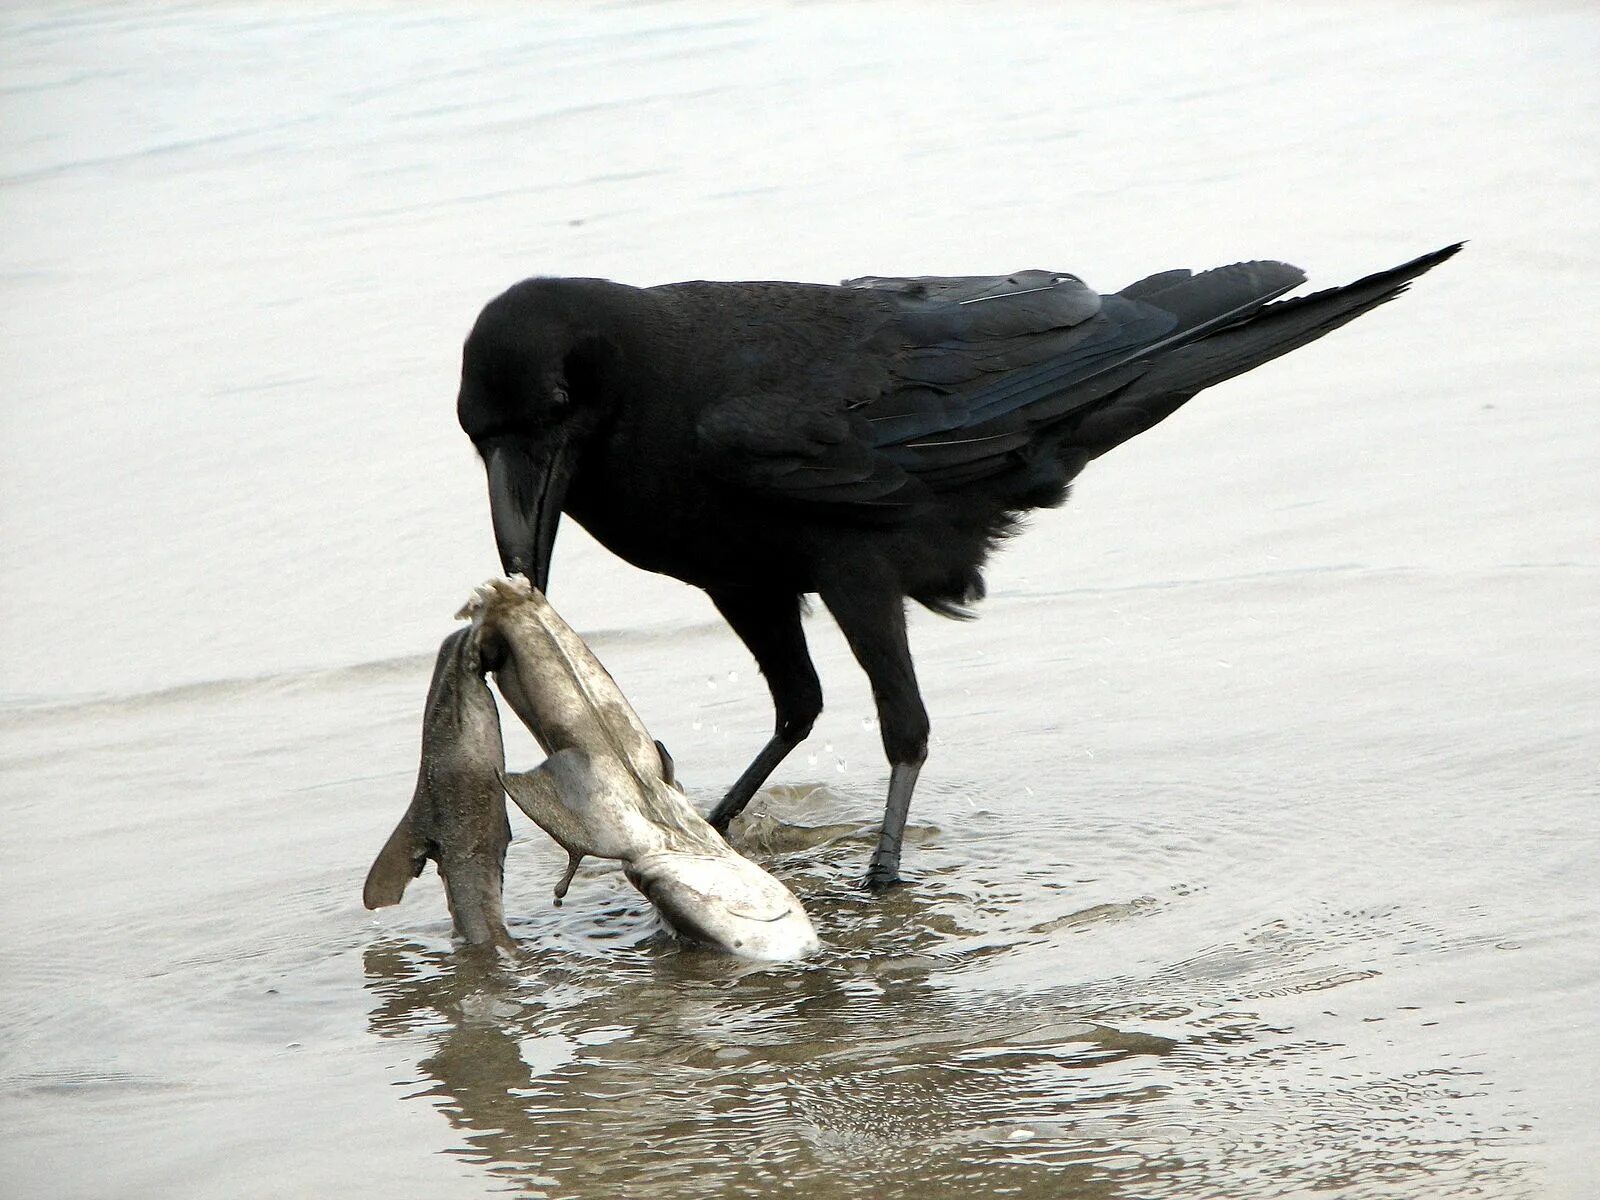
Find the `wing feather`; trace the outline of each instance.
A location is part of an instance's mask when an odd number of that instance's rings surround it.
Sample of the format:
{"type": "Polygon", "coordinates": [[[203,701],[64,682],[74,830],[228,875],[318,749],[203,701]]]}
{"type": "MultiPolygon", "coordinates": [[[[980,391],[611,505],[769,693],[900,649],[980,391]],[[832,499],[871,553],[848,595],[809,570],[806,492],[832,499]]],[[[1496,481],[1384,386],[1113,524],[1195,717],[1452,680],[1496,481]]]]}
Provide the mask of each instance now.
{"type": "Polygon", "coordinates": [[[1305,279],[1289,264],[1250,261],[1197,274],[1181,269],[1152,275],[1112,295],[1099,296],[1071,274],[1041,271],[971,277],[867,277],[846,281],[840,289],[808,289],[808,305],[832,295],[833,310],[854,319],[818,322],[815,342],[795,350],[796,324],[752,316],[769,333],[784,323],[785,353],[752,389],[709,406],[698,417],[697,436],[706,468],[725,481],[776,501],[825,506],[894,521],[941,492],[1019,464],[1041,432],[1064,421],[1094,420],[1095,406],[1145,373],[1156,356],[1245,318],[1305,279]],[[789,367],[793,353],[804,353],[806,366],[789,367]]]}

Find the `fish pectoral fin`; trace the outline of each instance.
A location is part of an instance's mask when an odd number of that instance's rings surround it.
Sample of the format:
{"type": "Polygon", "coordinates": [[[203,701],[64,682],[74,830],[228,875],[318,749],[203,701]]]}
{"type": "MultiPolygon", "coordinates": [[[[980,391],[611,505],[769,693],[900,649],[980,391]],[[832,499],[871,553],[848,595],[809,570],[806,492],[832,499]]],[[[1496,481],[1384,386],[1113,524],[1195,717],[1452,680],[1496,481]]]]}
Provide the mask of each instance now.
{"type": "Polygon", "coordinates": [[[594,838],[581,813],[567,803],[567,791],[585,788],[590,775],[588,757],[579,750],[570,748],[557,752],[533,771],[503,775],[501,781],[509,797],[537,824],[569,853],[568,867],[554,889],[555,905],[560,906],[583,858],[594,851],[594,838]]]}
{"type": "Polygon", "coordinates": [[[587,810],[588,797],[595,788],[589,756],[577,748],[568,748],[553,754],[532,771],[502,775],[501,782],[508,795],[532,820],[570,853],[606,857],[598,848],[587,810]]]}
{"type": "Polygon", "coordinates": [[[363,903],[369,910],[399,904],[409,882],[420,874],[428,859],[428,846],[416,833],[409,810],[398,823],[370,868],[363,890],[363,903]]]}
{"type": "Polygon", "coordinates": [[[502,784],[514,802],[571,855],[629,861],[656,848],[665,836],[642,810],[646,798],[613,764],[597,763],[586,753],[571,746],[552,755],[534,771],[502,776],[502,784]]]}

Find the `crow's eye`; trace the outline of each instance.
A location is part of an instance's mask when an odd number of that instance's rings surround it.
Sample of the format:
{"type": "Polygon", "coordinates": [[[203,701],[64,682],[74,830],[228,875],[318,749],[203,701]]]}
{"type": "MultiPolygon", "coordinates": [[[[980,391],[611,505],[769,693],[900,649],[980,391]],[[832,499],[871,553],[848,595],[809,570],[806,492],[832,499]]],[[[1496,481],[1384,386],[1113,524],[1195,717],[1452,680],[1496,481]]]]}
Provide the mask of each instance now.
{"type": "Polygon", "coordinates": [[[564,384],[556,384],[550,390],[549,396],[551,408],[562,409],[570,405],[570,396],[564,384]]]}

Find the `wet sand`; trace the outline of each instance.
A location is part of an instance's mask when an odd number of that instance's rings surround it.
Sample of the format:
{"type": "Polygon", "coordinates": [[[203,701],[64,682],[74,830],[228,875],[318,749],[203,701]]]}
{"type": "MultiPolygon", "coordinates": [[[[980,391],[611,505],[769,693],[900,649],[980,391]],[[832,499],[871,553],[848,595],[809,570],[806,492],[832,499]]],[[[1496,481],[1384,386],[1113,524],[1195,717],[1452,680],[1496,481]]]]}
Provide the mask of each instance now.
{"type": "MultiPolygon", "coordinates": [[[[1582,5],[1242,5],[910,9],[906,7],[308,8],[11,6],[0,18],[0,315],[0,639],[1,917],[0,1171],[23,1196],[771,1195],[1587,1197],[1600,1114],[1600,936],[1596,933],[1600,718],[1600,307],[1592,288],[1600,239],[1600,21],[1582,5]],[[1066,509],[1041,516],[996,562],[980,622],[912,621],[936,741],[912,815],[907,887],[876,903],[858,893],[885,778],[865,684],[825,615],[809,622],[829,709],[737,836],[808,903],[828,948],[813,965],[758,969],[675,947],[615,870],[590,863],[560,911],[549,900],[565,856],[517,816],[506,902],[526,959],[497,967],[454,954],[436,879],[376,916],[360,908],[360,879],[409,796],[431,654],[462,598],[495,567],[481,473],[452,413],[459,341],[484,300],[523,274],[830,279],[870,273],[1065,268],[1108,290],[1152,270],[1278,255],[1332,284],[1467,236],[1469,249],[1394,305],[1200,400],[1087,471],[1066,509]]],[[[707,807],[765,737],[771,716],[754,666],[696,591],[628,569],[568,527],[552,586],[707,807]]],[[[529,739],[507,738],[514,766],[537,761],[529,739]]]]}

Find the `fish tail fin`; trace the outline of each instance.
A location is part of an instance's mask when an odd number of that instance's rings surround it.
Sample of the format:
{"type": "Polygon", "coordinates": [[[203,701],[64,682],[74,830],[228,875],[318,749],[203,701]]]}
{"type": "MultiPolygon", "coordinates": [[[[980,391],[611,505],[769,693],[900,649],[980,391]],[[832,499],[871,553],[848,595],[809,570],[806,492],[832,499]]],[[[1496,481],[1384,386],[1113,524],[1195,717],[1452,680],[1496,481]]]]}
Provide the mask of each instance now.
{"type": "Polygon", "coordinates": [[[363,890],[363,901],[366,908],[375,909],[399,903],[410,881],[421,873],[428,858],[426,843],[417,835],[410,812],[401,818],[370,868],[363,890]]]}

